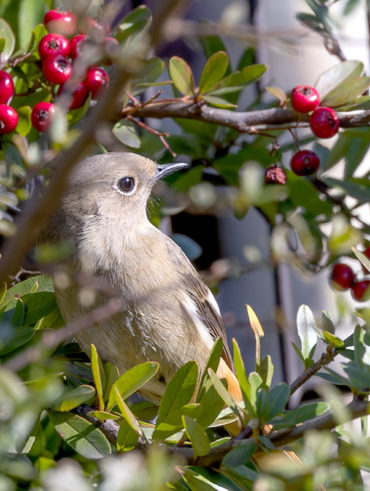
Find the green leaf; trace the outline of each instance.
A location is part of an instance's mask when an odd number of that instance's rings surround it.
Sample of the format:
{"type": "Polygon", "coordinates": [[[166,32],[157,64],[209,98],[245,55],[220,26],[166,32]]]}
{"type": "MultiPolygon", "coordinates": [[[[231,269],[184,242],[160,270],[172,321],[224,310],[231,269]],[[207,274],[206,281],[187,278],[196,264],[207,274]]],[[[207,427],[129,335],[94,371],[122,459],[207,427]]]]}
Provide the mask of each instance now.
{"type": "Polygon", "coordinates": [[[21,49],[26,49],[30,42],[32,36],[32,32],[35,27],[43,22],[44,10],[44,2],[38,1],[20,0],[20,4],[18,18],[18,23],[19,27],[18,32],[18,39],[19,45],[21,49]]]}
{"type": "Polygon", "coordinates": [[[63,412],[49,412],[50,418],[55,427],[56,430],[65,442],[79,454],[88,459],[99,459],[108,455],[111,454],[111,448],[109,442],[103,433],[91,423],[76,414],[63,412]]]}
{"type": "Polygon", "coordinates": [[[100,421],[111,420],[118,420],[122,418],[116,414],[105,411],[92,411],[88,413],[90,415],[88,416],[94,417],[100,421]]]}
{"type": "Polygon", "coordinates": [[[243,418],[241,412],[236,403],[232,398],[228,391],[222,382],[211,368],[209,368],[208,373],[212,383],[219,395],[224,401],[227,406],[231,408],[231,409],[236,415],[243,423],[243,418]]]}
{"type": "Polygon", "coordinates": [[[247,409],[249,417],[255,417],[255,409],[251,402],[251,390],[249,382],[246,373],[246,371],[238,343],[234,338],[233,341],[233,356],[235,368],[235,373],[241,388],[246,409],[247,409]]]}
{"type": "Polygon", "coordinates": [[[199,456],[204,456],[208,454],[210,449],[210,444],[209,439],[204,429],[192,418],[188,416],[183,416],[183,423],[187,434],[192,444],[194,453],[194,460],[199,456]]]}
{"type": "Polygon", "coordinates": [[[335,327],[331,316],[329,312],[323,310],[321,320],[322,318],[322,330],[324,330],[333,334],[334,334],[335,330],[335,327]]]}
{"type": "Polygon", "coordinates": [[[202,475],[189,468],[185,468],[185,471],[182,476],[184,480],[189,487],[191,491],[226,491],[228,488],[217,484],[211,481],[211,476],[209,479],[202,475]]]}
{"type": "Polygon", "coordinates": [[[274,430],[285,428],[291,428],[296,425],[308,420],[312,419],[324,413],[330,409],[330,404],[326,402],[315,402],[313,403],[305,404],[293,410],[284,412],[284,415],[275,422],[272,422],[274,426],[274,430]]]}
{"type": "Polygon", "coordinates": [[[232,87],[237,87],[237,90],[240,90],[256,81],[266,72],[267,68],[264,64],[255,64],[244,67],[241,71],[237,71],[231,74],[223,79],[218,83],[216,88],[209,93],[212,95],[222,95],[224,89],[232,87]]]}
{"type": "Polygon", "coordinates": [[[37,286],[37,292],[54,292],[54,288],[53,283],[51,277],[43,275],[38,275],[40,276],[35,276],[21,282],[8,289],[4,298],[2,306],[7,305],[10,301],[16,297],[22,297],[28,293],[32,293],[36,284],[37,286]]]}
{"type": "Polygon", "coordinates": [[[255,372],[251,372],[248,377],[250,388],[250,401],[251,405],[254,409],[254,413],[255,412],[257,405],[256,407],[257,399],[257,393],[259,389],[263,386],[263,381],[259,374],[255,372]]]}
{"type": "Polygon", "coordinates": [[[222,460],[222,466],[230,467],[234,467],[234,466],[247,464],[251,459],[254,453],[257,448],[256,442],[251,439],[251,440],[241,445],[239,445],[226,454],[222,460]]]}
{"type": "Polygon", "coordinates": [[[357,258],[368,272],[370,272],[370,260],[362,252],[358,250],[354,247],[352,247],[352,250],[354,254],[355,254],[357,258]]]}
{"type": "Polygon", "coordinates": [[[138,33],[143,32],[148,29],[151,23],[152,17],[150,10],[144,5],[140,5],[140,6],[133,10],[126,16],[122,20],[119,25],[115,36],[120,43],[126,40],[128,37],[138,33]]]}
{"type": "Polygon", "coordinates": [[[110,392],[107,407],[108,411],[112,409],[115,403],[116,398],[115,391],[117,389],[122,399],[124,400],[142,387],[158,372],[159,364],[155,362],[145,362],[130,369],[121,375],[118,380],[114,383],[110,392]]]}
{"type": "Polygon", "coordinates": [[[223,51],[219,51],[210,56],[207,61],[205,65],[201,74],[199,86],[199,94],[204,93],[214,88],[219,81],[221,80],[225,73],[229,64],[228,55],[223,51]]]}
{"type": "Polygon", "coordinates": [[[198,380],[198,367],[195,361],[190,361],[178,369],[169,382],[167,386],[159,407],[157,422],[157,425],[162,422],[166,422],[170,419],[172,414],[178,411],[190,402],[196,388],[198,380]]]}
{"type": "Polygon", "coordinates": [[[7,61],[11,56],[14,50],[15,44],[15,37],[13,32],[11,28],[7,22],[2,18],[0,18],[0,39],[4,39],[4,44],[1,51],[0,56],[0,61],[3,63],[7,61]]]}
{"type": "Polygon", "coordinates": [[[141,145],[141,141],[134,124],[129,121],[122,119],[115,124],[112,131],[115,137],[123,144],[132,148],[139,149],[141,145]]]}
{"type": "Polygon", "coordinates": [[[87,385],[81,385],[63,394],[61,401],[56,403],[53,407],[53,410],[63,412],[67,412],[77,407],[81,404],[85,402],[94,397],[95,393],[94,387],[87,385]]]}
{"type": "Polygon", "coordinates": [[[341,348],[344,346],[344,342],[339,338],[333,334],[325,330],[323,330],[322,333],[324,337],[324,338],[329,345],[335,348],[341,348]]]}
{"type": "Polygon", "coordinates": [[[334,108],[348,104],[355,103],[357,97],[364,93],[370,86],[370,77],[364,77],[360,77],[352,78],[348,81],[343,83],[338,87],[330,92],[321,103],[323,105],[334,108]]]}
{"type": "Polygon", "coordinates": [[[266,387],[269,388],[271,384],[274,371],[274,368],[271,357],[270,355],[266,355],[262,360],[256,371],[261,377],[266,387]]]}
{"type": "Polygon", "coordinates": [[[104,371],[102,363],[98,355],[97,350],[94,344],[91,344],[91,368],[94,382],[98,398],[99,404],[99,411],[103,411],[104,409],[103,389],[104,385],[104,371]]]}
{"type": "Polygon", "coordinates": [[[119,430],[117,436],[117,444],[116,442],[118,452],[124,451],[128,451],[132,450],[135,446],[138,440],[139,436],[137,432],[133,430],[126,420],[121,420],[119,430]]]}
{"type": "Polygon", "coordinates": [[[311,358],[313,350],[317,343],[317,328],[312,312],[309,307],[305,305],[300,305],[297,315],[297,329],[301,344],[301,351],[304,358],[305,359],[311,358]]]}
{"type": "Polygon", "coordinates": [[[216,107],[228,109],[231,109],[237,107],[237,105],[230,103],[224,99],[213,95],[204,95],[204,94],[200,96],[203,100],[212,105],[216,107]]]}
{"type": "Polygon", "coordinates": [[[162,73],[165,65],[163,61],[159,58],[155,57],[145,61],[143,69],[139,73],[133,83],[140,86],[142,84],[151,84],[156,81],[162,73]]]}
{"type": "Polygon", "coordinates": [[[169,73],[172,80],[175,86],[182,94],[190,96],[194,96],[194,80],[192,71],[189,65],[180,57],[174,56],[169,61],[169,73]]]}
{"type": "Polygon", "coordinates": [[[118,380],[119,376],[119,372],[117,367],[113,364],[109,362],[104,363],[105,383],[103,390],[103,401],[108,402],[111,389],[114,383],[118,380]]]}
{"type": "Polygon", "coordinates": [[[369,200],[369,192],[368,181],[355,178],[349,178],[345,180],[341,180],[332,178],[325,178],[324,181],[328,186],[336,188],[341,190],[344,194],[349,195],[356,199],[362,203],[367,203],[369,200]]]}
{"type": "Polygon", "coordinates": [[[331,94],[335,92],[342,84],[347,84],[351,81],[359,77],[364,72],[364,66],[361,61],[353,60],[348,60],[335,65],[330,68],[319,76],[315,86],[320,95],[321,104],[326,105],[326,100],[330,98],[331,94]]]}
{"type": "Polygon", "coordinates": [[[224,401],[219,395],[215,388],[209,380],[205,385],[200,401],[200,414],[195,418],[198,424],[206,430],[215,420],[219,415],[224,406],[224,401]]]}
{"type": "Polygon", "coordinates": [[[238,487],[238,489],[248,490],[253,488],[253,484],[257,479],[259,475],[257,472],[243,465],[239,465],[232,468],[224,467],[221,472],[224,475],[231,479],[238,487]]]}
{"type": "Polygon", "coordinates": [[[18,123],[16,129],[17,133],[23,137],[27,135],[30,131],[32,127],[31,120],[31,108],[28,106],[24,106],[17,109],[18,117],[18,123]]]}
{"type": "Polygon", "coordinates": [[[267,395],[267,403],[269,411],[268,419],[271,419],[281,413],[285,407],[289,399],[290,393],[290,389],[288,385],[284,383],[279,383],[270,390],[267,395]]]}
{"type": "Polygon", "coordinates": [[[5,332],[4,324],[3,322],[0,324],[2,332],[2,336],[0,338],[0,356],[4,356],[8,354],[29,342],[33,337],[35,333],[33,327],[17,327],[11,330],[11,339],[2,339],[6,333],[5,332]]]}
{"type": "Polygon", "coordinates": [[[133,431],[135,431],[139,436],[143,436],[142,430],[136,419],[135,415],[131,411],[121,396],[117,387],[113,386],[112,390],[114,393],[117,405],[121,414],[133,431]]]}
{"type": "Polygon", "coordinates": [[[214,343],[212,347],[211,351],[208,357],[207,363],[202,375],[197,396],[197,401],[199,402],[203,396],[204,390],[204,384],[208,376],[208,368],[212,368],[214,372],[217,372],[218,367],[222,354],[223,342],[221,338],[218,338],[214,343]]]}

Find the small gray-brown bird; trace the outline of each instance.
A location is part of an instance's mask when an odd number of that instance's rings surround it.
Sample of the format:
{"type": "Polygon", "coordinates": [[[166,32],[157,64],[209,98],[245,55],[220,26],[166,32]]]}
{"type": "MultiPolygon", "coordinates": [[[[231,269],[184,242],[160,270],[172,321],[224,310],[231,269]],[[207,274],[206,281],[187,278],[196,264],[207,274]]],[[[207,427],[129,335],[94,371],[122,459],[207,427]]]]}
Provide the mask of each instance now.
{"type": "MultiPolygon", "coordinates": [[[[157,377],[148,382],[142,395],[157,402],[163,394],[167,383],[177,369],[190,360],[195,360],[202,371],[215,339],[221,337],[223,341],[223,352],[218,371],[220,377],[226,378],[229,392],[236,401],[242,400],[240,388],[233,372],[233,366],[219,309],[213,296],[181,249],[167,236],[149,222],[146,212],[146,207],[153,185],[160,179],[187,165],[179,163],[158,165],[150,159],[131,153],[107,153],[85,159],[77,166],[70,179],[69,186],[58,211],[52,218],[41,234],[41,241],[56,242],[68,239],[74,246],[73,266],[78,271],[104,277],[112,286],[118,289],[127,308],[124,312],[80,332],[76,336],[78,343],[89,354],[91,343],[95,344],[102,359],[114,363],[121,373],[144,361],[157,361],[160,365],[157,377]]],[[[79,287],[75,282],[64,289],[56,287],[57,300],[66,323],[72,321],[86,312],[79,300],[79,287]]],[[[104,302],[103,296],[99,295],[97,301],[90,309],[104,302]]]]}

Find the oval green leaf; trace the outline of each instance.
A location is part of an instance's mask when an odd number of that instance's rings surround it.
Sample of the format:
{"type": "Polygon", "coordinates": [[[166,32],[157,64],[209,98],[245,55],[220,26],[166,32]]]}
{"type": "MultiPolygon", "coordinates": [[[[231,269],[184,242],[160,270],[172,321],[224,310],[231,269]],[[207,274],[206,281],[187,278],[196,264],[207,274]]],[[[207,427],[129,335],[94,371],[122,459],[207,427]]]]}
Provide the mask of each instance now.
{"type": "Polygon", "coordinates": [[[208,437],[204,429],[192,418],[188,416],[183,416],[183,423],[187,434],[192,444],[194,453],[194,460],[199,456],[204,456],[208,454],[210,449],[210,442],[208,437]]]}
{"type": "Polygon", "coordinates": [[[120,377],[112,386],[109,397],[107,408],[108,412],[115,405],[116,399],[116,388],[123,400],[127,399],[131,395],[142,387],[158,372],[159,364],[155,362],[145,362],[134,367],[124,373],[120,377]]]}
{"type": "Polygon", "coordinates": [[[54,405],[53,408],[56,411],[65,412],[70,411],[78,406],[83,403],[94,397],[95,393],[94,387],[87,385],[82,385],[67,392],[62,396],[62,400],[54,405]]]}
{"type": "Polygon", "coordinates": [[[169,73],[172,80],[175,86],[182,94],[190,96],[194,96],[194,79],[192,71],[189,65],[180,57],[175,56],[170,59],[169,64],[169,73]]]}
{"type": "Polygon", "coordinates": [[[224,51],[220,51],[213,54],[207,61],[205,65],[201,74],[199,86],[199,93],[201,94],[206,92],[210,90],[215,87],[217,83],[221,80],[225,73],[229,64],[229,60],[227,55],[224,51]]]}
{"type": "Polygon", "coordinates": [[[133,123],[124,119],[122,119],[115,124],[112,131],[114,135],[120,142],[129,147],[138,149],[141,145],[141,141],[139,136],[133,123]]]}
{"type": "Polygon", "coordinates": [[[315,85],[316,88],[320,95],[322,104],[340,85],[360,76],[364,70],[364,66],[362,62],[355,60],[348,60],[335,65],[320,75],[315,85]]]}
{"type": "Polygon", "coordinates": [[[2,39],[4,40],[4,44],[0,54],[0,60],[2,63],[7,61],[11,56],[14,50],[15,44],[15,37],[13,32],[11,28],[7,22],[2,18],[0,18],[0,40],[2,39]]]}
{"type": "Polygon", "coordinates": [[[88,459],[99,459],[111,454],[111,447],[108,440],[102,432],[91,423],[85,419],[75,414],[62,412],[50,412],[50,418],[55,427],[56,430],[65,442],[79,454],[88,459]]]}

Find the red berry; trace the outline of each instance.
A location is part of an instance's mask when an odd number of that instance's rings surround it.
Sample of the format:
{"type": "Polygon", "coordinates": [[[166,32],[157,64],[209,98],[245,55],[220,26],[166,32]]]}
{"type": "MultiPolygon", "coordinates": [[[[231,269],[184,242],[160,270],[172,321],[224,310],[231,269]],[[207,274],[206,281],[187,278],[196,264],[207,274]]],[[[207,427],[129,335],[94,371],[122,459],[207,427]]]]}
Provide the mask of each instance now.
{"type": "Polygon", "coordinates": [[[76,28],[76,16],[72,13],[68,11],[50,10],[45,14],[44,19],[44,23],[48,31],[51,32],[61,34],[67,36],[71,36],[75,32],[76,28]]]}
{"type": "Polygon", "coordinates": [[[70,49],[70,45],[68,40],[63,36],[59,34],[53,33],[49,33],[42,38],[39,44],[38,49],[41,59],[42,59],[50,55],[57,55],[68,56],[70,49]]]}
{"type": "Polygon", "coordinates": [[[318,107],[312,114],[309,119],[309,123],[312,131],[317,137],[322,138],[329,138],[335,135],[338,131],[340,124],[339,119],[335,111],[328,107],[318,107]]]}
{"type": "Polygon", "coordinates": [[[336,289],[341,291],[352,287],[354,283],[354,274],[350,266],[342,263],[336,263],[333,267],[330,278],[332,283],[332,286],[336,289]]]}
{"type": "Polygon", "coordinates": [[[52,103],[48,102],[38,102],[33,108],[31,114],[31,121],[34,128],[40,132],[45,132],[50,125],[52,117],[55,111],[55,107],[52,103]]]}
{"type": "Polygon", "coordinates": [[[6,72],[2,70],[0,70],[0,103],[7,103],[14,93],[14,85],[12,77],[6,72]]]}
{"type": "Polygon", "coordinates": [[[0,134],[4,134],[9,133],[15,129],[17,125],[18,121],[18,115],[16,111],[11,107],[5,104],[0,104],[0,134]]]}
{"type": "Polygon", "coordinates": [[[287,178],[284,170],[276,165],[271,165],[273,166],[268,167],[265,172],[265,183],[268,184],[282,184],[280,185],[286,184],[287,178]]]}
{"type": "Polygon", "coordinates": [[[362,280],[360,281],[356,281],[352,287],[352,294],[354,298],[355,299],[359,301],[365,301],[369,299],[370,297],[370,280],[362,280]]]}
{"type": "Polygon", "coordinates": [[[84,34],[78,34],[71,39],[70,44],[70,49],[69,56],[73,59],[77,58],[76,57],[81,55],[81,50],[83,42],[87,39],[88,39],[88,36],[84,34]]]}
{"type": "Polygon", "coordinates": [[[82,106],[86,100],[88,93],[87,89],[84,82],[71,82],[71,81],[66,84],[61,86],[58,92],[58,95],[61,95],[68,105],[68,109],[72,110],[76,109],[82,106]]]}
{"type": "Polygon", "coordinates": [[[291,96],[291,103],[293,108],[298,112],[303,113],[307,113],[312,111],[316,109],[320,102],[320,96],[315,88],[307,85],[300,85],[295,87],[292,91],[291,96]]]}
{"type": "Polygon", "coordinates": [[[109,77],[107,72],[103,68],[91,67],[87,72],[85,81],[86,87],[92,94],[93,99],[97,98],[102,89],[103,89],[109,85],[109,77]]]}
{"type": "Polygon", "coordinates": [[[70,61],[65,57],[61,55],[53,56],[47,56],[43,61],[43,72],[45,76],[51,83],[56,84],[62,84],[66,82],[70,78],[72,74],[72,66],[70,61]]]}
{"type": "Polygon", "coordinates": [[[300,176],[305,176],[313,174],[319,167],[320,163],[320,160],[316,153],[308,150],[302,150],[294,154],[291,160],[291,168],[294,173],[300,176]]]}

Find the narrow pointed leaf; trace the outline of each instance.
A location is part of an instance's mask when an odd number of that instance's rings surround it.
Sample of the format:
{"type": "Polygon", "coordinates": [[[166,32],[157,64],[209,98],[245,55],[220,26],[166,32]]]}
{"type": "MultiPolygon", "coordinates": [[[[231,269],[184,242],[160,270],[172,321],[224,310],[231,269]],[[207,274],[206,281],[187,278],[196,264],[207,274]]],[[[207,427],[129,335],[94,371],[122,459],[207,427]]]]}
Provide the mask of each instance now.
{"type": "Polygon", "coordinates": [[[120,412],[123,417],[132,429],[134,431],[140,436],[142,436],[142,430],[135,417],[127,405],[124,401],[119,392],[117,387],[113,387],[114,393],[115,393],[116,401],[117,404],[120,412]]]}
{"type": "Polygon", "coordinates": [[[226,405],[232,409],[232,410],[241,421],[243,421],[242,415],[240,410],[222,382],[211,368],[209,368],[208,373],[212,383],[220,396],[224,401],[226,405]]]}
{"type": "Polygon", "coordinates": [[[103,379],[104,377],[104,371],[102,363],[98,355],[97,350],[94,344],[91,344],[91,367],[95,386],[98,398],[99,404],[99,411],[103,411],[104,409],[103,389],[104,383],[103,379]]]}
{"type": "Polygon", "coordinates": [[[201,380],[197,397],[197,401],[199,401],[204,393],[203,388],[205,380],[208,376],[208,371],[207,373],[208,368],[212,368],[216,373],[221,358],[223,345],[223,342],[221,338],[218,338],[214,343],[210,352],[206,366],[203,372],[201,380]]]}
{"type": "Polygon", "coordinates": [[[229,103],[229,102],[222,98],[212,95],[204,94],[200,96],[202,97],[201,98],[208,103],[216,107],[228,109],[236,108],[238,106],[237,105],[229,103]]]}
{"type": "Polygon", "coordinates": [[[241,354],[239,346],[236,340],[233,338],[233,356],[235,368],[235,372],[243,394],[245,405],[250,417],[255,416],[255,411],[251,403],[251,393],[250,386],[241,354]]]}
{"type": "Polygon", "coordinates": [[[193,449],[194,453],[194,458],[197,458],[199,456],[204,456],[208,454],[210,449],[210,444],[209,439],[204,429],[192,418],[188,416],[183,416],[183,423],[187,434],[192,444],[193,449]]]}
{"type": "Polygon", "coordinates": [[[221,80],[225,73],[229,64],[228,56],[224,51],[220,51],[213,54],[207,61],[205,65],[201,74],[199,86],[199,93],[201,94],[210,90],[221,80]]]}

